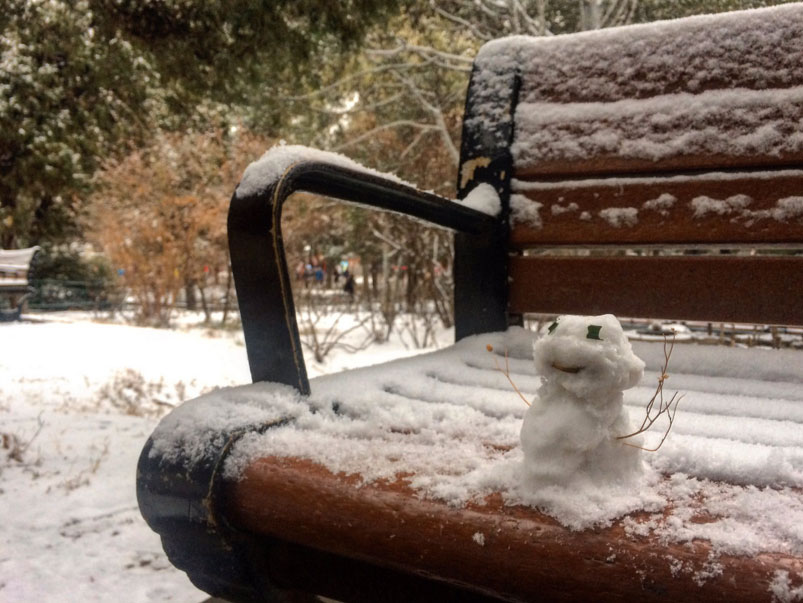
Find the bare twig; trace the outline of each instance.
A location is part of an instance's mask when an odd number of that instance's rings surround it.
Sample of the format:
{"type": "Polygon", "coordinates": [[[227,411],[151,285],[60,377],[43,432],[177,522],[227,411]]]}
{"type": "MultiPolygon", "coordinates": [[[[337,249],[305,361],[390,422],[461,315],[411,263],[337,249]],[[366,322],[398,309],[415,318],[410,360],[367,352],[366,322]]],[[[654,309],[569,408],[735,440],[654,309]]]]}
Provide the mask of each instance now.
{"type": "Polygon", "coordinates": [[[37,427],[34,433],[24,444],[17,435],[4,433],[0,434],[0,440],[4,449],[9,449],[8,458],[19,463],[23,463],[23,457],[28,449],[41,432],[45,424],[42,418],[42,412],[37,417],[37,427]]]}
{"type": "Polygon", "coordinates": [[[658,384],[654,394],[647,404],[645,410],[645,417],[640,427],[632,433],[615,438],[626,445],[650,452],[655,452],[660,448],[666,439],[673,424],[678,404],[685,394],[679,395],[676,391],[668,401],[664,401],[663,390],[664,383],[669,376],[667,372],[669,362],[675,341],[675,335],[667,348],[668,339],[664,337],[664,350],[665,362],[658,380],[658,384]],[[664,415],[668,418],[668,425],[658,445],[653,449],[622,441],[641,434],[651,429],[657,420],[664,415]],[[657,401],[657,410],[653,413],[656,408],[657,401]]]}
{"type": "MultiPolygon", "coordinates": [[[[504,357],[505,359],[505,369],[502,369],[499,365],[498,360],[495,356],[494,361],[497,370],[503,374],[506,377],[516,393],[517,393],[527,406],[532,405],[521,392],[510,376],[508,354],[506,349],[505,351],[504,357]]],[[[494,349],[492,345],[488,344],[486,347],[487,351],[492,353],[494,349]]]]}
{"type": "Polygon", "coordinates": [[[472,23],[456,15],[454,15],[439,7],[434,0],[430,0],[430,5],[435,12],[442,17],[452,22],[465,28],[473,34],[477,38],[483,41],[487,41],[493,38],[494,36],[486,32],[482,32],[472,23]]]}

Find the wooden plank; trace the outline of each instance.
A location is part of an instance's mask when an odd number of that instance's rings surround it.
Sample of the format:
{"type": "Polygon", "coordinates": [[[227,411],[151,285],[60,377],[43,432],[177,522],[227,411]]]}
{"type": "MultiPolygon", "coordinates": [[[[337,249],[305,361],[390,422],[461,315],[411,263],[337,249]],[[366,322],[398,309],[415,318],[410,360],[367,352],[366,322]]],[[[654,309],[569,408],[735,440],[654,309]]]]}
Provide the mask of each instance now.
{"type": "Polygon", "coordinates": [[[803,325],[803,257],[784,256],[772,257],[715,256],[623,257],[579,257],[517,256],[510,259],[509,271],[511,279],[510,310],[514,313],[537,312],[560,314],[592,314],[613,313],[621,316],[749,323],[803,325]]]}
{"type": "MultiPolygon", "coordinates": [[[[518,177],[649,172],[719,168],[775,167],[800,165],[803,149],[799,123],[803,115],[803,10],[798,4],[751,13],[733,13],[585,33],[579,36],[562,36],[519,41],[516,59],[522,77],[515,117],[515,140],[511,148],[518,177]]],[[[499,50],[493,45],[486,51],[491,55],[499,50]]]]}
{"type": "MultiPolygon", "coordinates": [[[[672,21],[590,31],[577,35],[532,38],[523,40],[518,65],[522,79],[520,97],[523,102],[610,102],[625,99],[638,99],[681,92],[696,94],[706,90],[729,89],[745,90],[782,88],[803,80],[803,10],[799,4],[781,6],[754,12],[734,12],[672,21]]],[[[493,57],[497,48],[491,45],[483,51],[493,57]]]]}
{"type": "Polygon", "coordinates": [[[517,180],[514,184],[514,194],[540,204],[540,228],[526,223],[514,223],[510,243],[518,248],[541,245],[630,244],[763,244],[803,243],[803,170],[730,174],[720,173],[659,178],[616,178],[553,182],[528,182],[517,180]]]}
{"type": "Polygon", "coordinates": [[[525,157],[521,158],[514,171],[514,177],[520,179],[599,176],[623,174],[664,174],[675,172],[706,170],[746,170],[755,168],[776,169],[800,166],[803,162],[803,152],[780,152],[776,154],[758,155],[735,155],[692,153],[680,153],[663,158],[659,161],[646,158],[620,156],[608,153],[572,158],[557,156],[533,158],[525,157]]]}
{"type": "MultiPolygon", "coordinates": [[[[609,528],[572,532],[531,507],[506,506],[499,495],[491,495],[482,503],[456,508],[417,497],[403,483],[361,484],[359,478],[333,474],[310,461],[273,457],[257,460],[247,468],[243,478],[227,486],[226,519],[234,528],[380,566],[408,572],[412,576],[428,576],[443,582],[471,586],[475,591],[510,600],[599,601],[654,601],[687,600],[726,601],[769,601],[773,595],[766,588],[776,571],[802,572],[803,561],[787,555],[763,554],[751,558],[723,555],[716,558],[723,571],[700,585],[694,582],[694,572],[672,572],[669,557],[685,567],[704,568],[711,548],[707,543],[665,544],[656,537],[637,539],[627,536],[621,523],[609,528]],[[482,546],[474,538],[478,532],[485,537],[482,546]]],[[[269,572],[268,559],[256,572],[269,572]]]]}

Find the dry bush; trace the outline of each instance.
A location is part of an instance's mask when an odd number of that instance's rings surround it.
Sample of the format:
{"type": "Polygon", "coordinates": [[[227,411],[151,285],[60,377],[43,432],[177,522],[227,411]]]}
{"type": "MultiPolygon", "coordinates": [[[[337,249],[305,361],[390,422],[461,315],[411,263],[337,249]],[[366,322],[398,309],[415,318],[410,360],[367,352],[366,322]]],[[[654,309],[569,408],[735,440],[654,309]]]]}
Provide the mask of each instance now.
{"type": "Polygon", "coordinates": [[[213,132],[157,135],[150,146],[133,151],[121,159],[107,162],[96,179],[96,190],[87,207],[85,224],[89,239],[105,253],[136,303],[138,322],[166,326],[180,291],[184,290],[188,306],[194,309],[198,289],[209,317],[206,292],[224,284],[227,296],[231,288],[226,233],[226,214],[230,197],[246,164],[258,156],[270,143],[246,132],[231,133],[218,130],[213,132]]]}
{"type": "Polygon", "coordinates": [[[182,402],[187,396],[187,385],[182,380],[170,385],[161,378],[157,381],[149,381],[138,371],[129,368],[117,372],[112,379],[101,387],[96,394],[97,405],[101,406],[106,403],[127,415],[136,416],[161,416],[182,402]]]}

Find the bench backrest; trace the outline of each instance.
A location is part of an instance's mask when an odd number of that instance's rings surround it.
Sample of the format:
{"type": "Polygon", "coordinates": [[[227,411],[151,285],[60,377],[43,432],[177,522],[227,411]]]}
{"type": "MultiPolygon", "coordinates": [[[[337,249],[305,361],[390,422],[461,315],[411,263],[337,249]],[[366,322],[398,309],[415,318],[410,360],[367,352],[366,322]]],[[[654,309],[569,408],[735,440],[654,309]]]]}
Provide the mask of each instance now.
{"type": "Polygon", "coordinates": [[[0,284],[7,282],[27,281],[30,268],[35,253],[41,249],[37,246],[28,248],[15,250],[0,250],[0,284]]]}
{"type": "Polygon", "coordinates": [[[803,324],[803,257],[793,254],[803,246],[803,5],[787,6],[548,38],[510,38],[486,44],[476,59],[467,105],[460,177],[461,198],[479,182],[491,182],[499,191],[510,212],[508,313],[511,321],[524,312],[597,314],[605,311],[627,316],[749,322],[803,324]],[[771,250],[776,255],[752,256],[750,249],[771,250]],[[585,249],[580,255],[566,255],[565,248],[585,249]],[[735,250],[724,256],[719,249],[735,250]]]}

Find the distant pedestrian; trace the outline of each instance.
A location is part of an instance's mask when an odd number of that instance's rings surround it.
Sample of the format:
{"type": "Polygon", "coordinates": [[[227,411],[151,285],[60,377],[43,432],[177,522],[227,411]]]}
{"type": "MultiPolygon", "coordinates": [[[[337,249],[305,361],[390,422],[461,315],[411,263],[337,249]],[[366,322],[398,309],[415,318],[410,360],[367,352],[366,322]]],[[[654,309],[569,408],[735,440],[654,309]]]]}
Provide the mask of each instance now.
{"type": "Polygon", "coordinates": [[[348,295],[351,302],[354,298],[355,288],[355,283],[353,275],[347,270],[344,275],[346,280],[343,289],[348,295]]]}

